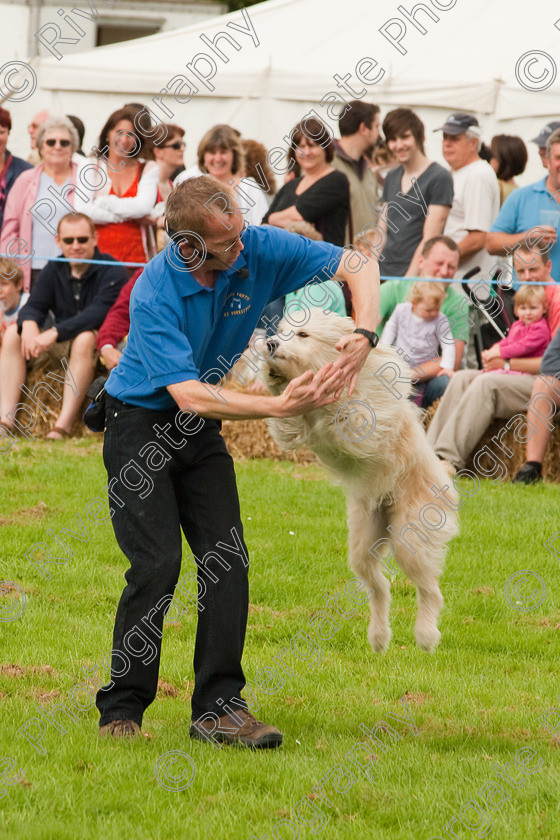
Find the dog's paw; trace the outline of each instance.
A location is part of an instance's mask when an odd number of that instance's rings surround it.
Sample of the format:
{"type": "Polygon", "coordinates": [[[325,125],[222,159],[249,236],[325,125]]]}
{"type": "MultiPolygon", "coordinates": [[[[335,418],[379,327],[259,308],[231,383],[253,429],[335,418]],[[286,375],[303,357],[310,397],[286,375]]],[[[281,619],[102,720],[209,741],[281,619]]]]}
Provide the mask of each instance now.
{"type": "Polygon", "coordinates": [[[368,631],[368,640],[374,652],[379,653],[385,652],[389,645],[392,635],[391,630],[389,626],[382,627],[382,626],[370,624],[368,631]]]}
{"type": "Polygon", "coordinates": [[[441,634],[437,628],[424,625],[422,626],[416,626],[415,631],[416,645],[422,650],[426,652],[431,653],[435,650],[439,643],[441,638],[441,634]]]}

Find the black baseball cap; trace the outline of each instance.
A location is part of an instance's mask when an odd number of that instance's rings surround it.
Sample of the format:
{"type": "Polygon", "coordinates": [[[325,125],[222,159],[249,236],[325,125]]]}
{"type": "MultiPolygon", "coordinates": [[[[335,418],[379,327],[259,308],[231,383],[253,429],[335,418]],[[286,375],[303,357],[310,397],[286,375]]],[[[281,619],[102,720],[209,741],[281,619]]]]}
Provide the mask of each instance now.
{"type": "Polygon", "coordinates": [[[539,148],[545,148],[549,137],[550,137],[553,132],[560,128],[560,121],[553,121],[546,124],[542,129],[538,136],[532,139],[531,141],[537,144],[539,148]]]}
{"type": "Polygon", "coordinates": [[[442,131],[447,134],[452,135],[457,135],[465,133],[468,130],[474,131],[475,134],[480,134],[480,126],[476,117],[465,113],[455,113],[448,117],[443,126],[434,130],[435,131],[442,131]]]}

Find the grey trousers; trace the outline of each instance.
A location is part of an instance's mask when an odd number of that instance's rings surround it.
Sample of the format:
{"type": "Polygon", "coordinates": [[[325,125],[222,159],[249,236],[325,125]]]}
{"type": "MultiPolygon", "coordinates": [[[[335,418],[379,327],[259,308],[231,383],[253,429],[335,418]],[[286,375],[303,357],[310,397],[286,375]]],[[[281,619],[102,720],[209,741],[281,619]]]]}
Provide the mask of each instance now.
{"type": "Polygon", "coordinates": [[[525,412],[537,376],[525,374],[519,375],[488,373],[468,369],[456,372],[450,381],[428,429],[427,436],[437,455],[452,463],[458,469],[464,467],[467,459],[490,424],[495,419],[509,420],[514,414],[525,412]]]}

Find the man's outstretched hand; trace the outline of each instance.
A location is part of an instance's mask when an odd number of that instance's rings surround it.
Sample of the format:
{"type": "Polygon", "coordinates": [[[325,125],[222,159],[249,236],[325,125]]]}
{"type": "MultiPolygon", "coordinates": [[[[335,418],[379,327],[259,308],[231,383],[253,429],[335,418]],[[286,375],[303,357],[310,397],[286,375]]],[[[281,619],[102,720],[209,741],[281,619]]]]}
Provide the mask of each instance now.
{"type": "Polygon", "coordinates": [[[334,385],[330,383],[328,378],[334,366],[331,361],[314,374],[309,370],[292,380],[278,398],[281,404],[279,416],[295,416],[333,402],[337,399],[335,392],[334,385]]]}
{"type": "Polygon", "coordinates": [[[342,337],[336,345],[336,349],[340,351],[340,356],[333,365],[328,383],[335,388],[335,400],[340,398],[346,386],[348,386],[348,398],[352,395],[360,372],[372,348],[368,338],[358,333],[353,333],[342,337]]]}

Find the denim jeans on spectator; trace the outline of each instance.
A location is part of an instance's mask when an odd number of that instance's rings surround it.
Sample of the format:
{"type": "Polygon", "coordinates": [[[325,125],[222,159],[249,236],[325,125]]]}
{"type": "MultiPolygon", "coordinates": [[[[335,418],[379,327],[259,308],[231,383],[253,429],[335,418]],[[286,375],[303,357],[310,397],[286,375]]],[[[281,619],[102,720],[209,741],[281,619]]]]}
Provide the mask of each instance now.
{"type": "MultiPolygon", "coordinates": [[[[181,528],[196,559],[200,584],[198,619],[194,658],[195,685],[192,700],[192,714],[194,720],[209,712],[224,714],[217,701],[236,700],[245,706],[239,695],[246,682],[241,665],[248,609],[248,571],[242,557],[216,547],[218,542],[234,545],[231,529],[235,528],[242,543],[243,535],[233,462],[221,437],[219,420],[205,420],[199,431],[188,436],[176,428],[174,420],[178,410],[155,411],[129,405],[108,396],[104,456],[109,479],[117,478],[111,489],[124,505],[111,501],[114,512],[112,522],[119,546],[131,564],[124,576],[127,582],[118,605],[112,647],[130,661],[130,669],[124,674],[123,658],[113,656],[111,678],[113,685],[98,692],[96,704],[101,713],[100,726],[117,719],[131,719],[141,725],[144,711],[156,697],[165,605],[151,614],[149,626],[142,622],[165,596],[173,594],[181,569],[181,528]],[[156,646],[157,656],[148,664],[126,650],[123,639],[137,625],[156,646]],[[132,460],[144,469],[154,483],[150,492],[125,488],[121,478],[121,469],[132,460]],[[163,464],[154,461],[150,471],[141,452],[148,442],[157,443],[171,457],[163,464]],[[172,424],[169,434],[178,445],[183,438],[187,442],[180,448],[174,448],[153,430],[156,423],[163,427],[172,424]],[[209,551],[215,553],[204,560],[205,573],[201,578],[200,562],[209,551]],[[227,569],[218,561],[217,551],[231,568],[227,569]]],[[[199,418],[193,418],[192,429],[196,427],[199,418]]],[[[197,613],[196,605],[191,604],[192,615],[197,613]]]]}
{"type": "Polygon", "coordinates": [[[422,382],[414,385],[410,397],[413,402],[423,409],[429,408],[432,403],[439,399],[443,394],[451,378],[445,374],[439,377],[434,377],[426,382],[422,382]]]}
{"type": "Polygon", "coordinates": [[[442,397],[445,390],[450,381],[450,377],[446,375],[431,378],[425,385],[422,402],[422,408],[425,409],[429,407],[434,402],[442,397]]]}

